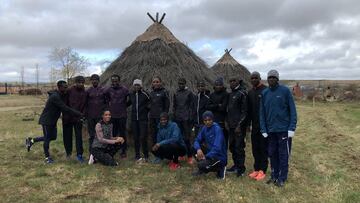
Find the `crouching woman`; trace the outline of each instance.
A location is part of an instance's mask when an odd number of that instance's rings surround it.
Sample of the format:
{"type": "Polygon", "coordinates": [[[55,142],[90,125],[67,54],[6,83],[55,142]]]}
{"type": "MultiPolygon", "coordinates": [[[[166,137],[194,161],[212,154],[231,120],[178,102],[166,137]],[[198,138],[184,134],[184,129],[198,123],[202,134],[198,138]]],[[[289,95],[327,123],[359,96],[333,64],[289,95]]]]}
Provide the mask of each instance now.
{"type": "Polygon", "coordinates": [[[93,155],[94,160],[103,164],[107,166],[116,166],[119,164],[114,160],[114,155],[123,147],[124,139],[121,137],[114,137],[113,134],[113,126],[111,122],[111,114],[109,110],[105,110],[102,115],[102,119],[97,123],[95,127],[96,135],[92,144],[91,150],[91,154],[93,155]]]}

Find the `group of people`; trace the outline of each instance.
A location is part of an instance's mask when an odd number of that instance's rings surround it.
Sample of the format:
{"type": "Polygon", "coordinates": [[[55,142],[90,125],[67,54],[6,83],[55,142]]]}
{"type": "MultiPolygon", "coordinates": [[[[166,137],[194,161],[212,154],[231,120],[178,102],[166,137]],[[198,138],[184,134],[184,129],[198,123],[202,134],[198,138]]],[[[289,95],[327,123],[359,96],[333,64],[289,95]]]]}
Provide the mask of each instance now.
{"type": "Polygon", "coordinates": [[[197,81],[197,92],[193,93],[186,86],[186,78],[178,78],[178,88],[172,98],[173,102],[172,110],[170,114],[170,97],[168,91],[164,88],[160,77],[154,77],[152,81],[152,89],[150,93],[143,89],[141,79],[133,80],[133,87],[131,91],[121,84],[119,75],[111,75],[111,86],[104,88],[99,85],[100,77],[95,74],[91,76],[92,87],[85,90],[84,85],[85,79],[81,76],[75,77],[75,85],[67,90],[67,83],[63,81],[57,81],[58,90],[49,92],[49,98],[41,115],[39,121],[43,129],[43,136],[35,138],[26,138],[26,146],[29,152],[34,143],[44,141],[45,163],[54,163],[49,153],[49,144],[51,140],[55,140],[57,135],[57,122],[62,112],[63,136],[64,145],[67,157],[71,158],[72,150],[73,131],[75,131],[77,160],[83,163],[82,125],[86,119],[89,132],[89,164],[96,162],[111,166],[119,165],[113,157],[119,150],[121,158],[127,158],[127,108],[131,107],[131,130],[134,141],[136,162],[149,162],[149,151],[155,156],[150,162],[159,163],[165,159],[169,160],[169,169],[175,170],[181,167],[179,161],[183,160],[192,165],[196,160],[198,170],[192,174],[196,176],[215,171],[218,178],[224,179],[226,173],[235,173],[239,176],[245,176],[245,140],[247,129],[251,128],[252,153],[254,158],[254,171],[248,175],[255,180],[264,180],[268,166],[268,159],[270,159],[271,175],[267,183],[282,187],[287,179],[292,137],[294,136],[297,122],[296,107],[290,90],[286,87],[279,84],[279,73],[275,70],[270,70],[267,75],[268,87],[261,83],[261,78],[259,72],[252,72],[251,77],[252,88],[247,91],[241,80],[237,78],[230,79],[229,84],[231,91],[227,92],[223,79],[219,78],[214,81],[213,92],[208,91],[203,81],[197,81]],[[229,148],[234,165],[227,170],[227,152],[229,148]],[[148,148],[148,134],[151,134],[152,146],[148,148]]]}

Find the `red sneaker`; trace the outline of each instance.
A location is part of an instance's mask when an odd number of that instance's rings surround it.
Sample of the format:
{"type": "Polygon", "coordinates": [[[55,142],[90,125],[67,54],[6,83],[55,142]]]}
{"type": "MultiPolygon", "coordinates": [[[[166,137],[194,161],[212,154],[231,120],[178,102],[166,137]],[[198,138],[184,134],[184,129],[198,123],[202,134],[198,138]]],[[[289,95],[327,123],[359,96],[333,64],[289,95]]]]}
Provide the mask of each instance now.
{"type": "Polygon", "coordinates": [[[254,171],[248,175],[250,176],[248,177],[255,179],[256,176],[258,175],[259,171],[254,171]]]}
{"type": "Polygon", "coordinates": [[[192,157],[188,157],[187,159],[187,163],[190,165],[194,164],[193,163],[193,158],[192,157]]]}
{"type": "Polygon", "coordinates": [[[186,159],[186,157],[185,156],[182,156],[178,157],[178,160],[181,161],[185,161],[186,159]]]}
{"type": "Polygon", "coordinates": [[[171,162],[173,163],[169,166],[170,170],[174,171],[178,169],[179,167],[180,169],[180,164],[179,163],[175,163],[171,162]]]}
{"type": "Polygon", "coordinates": [[[262,170],[261,169],[258,173],[258,174],[254,179],[258,181],[263,180],[266,176],[262,170]]]}

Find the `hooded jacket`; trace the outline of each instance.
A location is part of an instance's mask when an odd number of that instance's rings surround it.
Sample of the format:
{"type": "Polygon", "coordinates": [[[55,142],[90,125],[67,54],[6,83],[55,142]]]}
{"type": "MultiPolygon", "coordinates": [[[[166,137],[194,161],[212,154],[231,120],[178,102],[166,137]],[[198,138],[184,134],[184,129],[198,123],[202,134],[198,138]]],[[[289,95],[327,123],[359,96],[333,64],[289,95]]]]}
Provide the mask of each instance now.
{"type": "Polygon", "coordinates": [[[193,115],[194,109],[194,94],[187,88],[181,90],[179,89],[177,90],[174,96],[173,105],[173,111],[175,118],[175,120],[179,121],[183,121],[190,120],[192,115],[193,115]]]}
{"type": "Polygon", "coordinates": [[[146,91],[142,90],[138,91],[134,91],[130,93],[129,98],[130,98],[128,104],[132,106],[131,109],[131,119],[135,121],[142,120],[148,120],[148,116],[150,100],[150,96],[146,91]]]}
{"type": "Polygon", "coordinates": [[[81,112],[78,111],[67,106],[66,105],[63,101],[58,91],[52,91],[48,92],[49,97],[41,114],[39,120],[39,124],[44,125],[56,125],[61,113],[62,112],[66,112],[71,114],[75,116],[81,116],[81,112]]]}
{"type": "Polygon", "coordinates": [[[170,104],[169,95],[166,89],[162,87],[158,89],[153,89],[153,90],[150,94],[150,110],[149,117],[152,118],[159,118],[161,113],[164,112],[169,112],[169,108],[170,104]]]}
{"type": "MultiPolygon", "coordinates": [[[[86,110],[86,104],[87,94],[84,89],[79,89],[74,86],[72,86],[67,92],[66,96],[64,97],[66,105],[84,114],[85,114],[86,110]]],[[[63,123],[64,124],[80,122],[80,116],[74,116],[64,111],[62,119],[63,123]]]]}
{"type": "Polygon", "coordinates": [[[292,95],[290,91],[286,86],[278,85],[272,88],[269,87],[263,90],[262,95],[260,106],[260,123],[261,133],[284,132],[291,131],[295,131],[297,122],[297,114],[295,104],[292,95]]]}
{"type": "Polygon", "coordinates": [[[195,112],[194,110],[195,115],[194,116],[195,120],[195,124],[203,124],[203,120],[202,117],[203,113],[207,110],[207,108],[210,98],[208,95],[209,93],[210,92],[206,91],[202,93],[198,93],[195,98],[195,112]]]}
{"type": "Polygon", "coordinates": [[[185,147],[185,144],[183,139],[179,128],[176,123],[169,121],[166,126],[162,126],[161,124],[158,125],[157,142],[158,143],[161,145],[159,146],[167,144],[176,143],[184,147],[185,147]]]}
{"type": "Polygon", "coordinates": [[[216,91],[210,94],[209,99],[210,97],[209,102],[207,106],[207,109],[211,111],[214,115],[214,122],[220,123],[224,123],[226,118],[228,101],[228,94],[225,89],[222,90],[216,93],[216,91]]]}
{"type": "Polygon", "coordinates": [[[240,85],[233,89],[232,91],[229,95],[229,99],[228,103],[227,112],[228,112],[227,117],[229,128],[233,128],[240,127],[245,124],[242,122],[244,122],[247,116],[247,101],[246,94],[240,89],[240,85]]]}
{"type": "Polygon", "coordinates": [[[201,130],[196,138],[194,143],[194,147],[196,151],[200,149],[202,144],[205,144],[207,149],[207,153],[205,154],[206,158],[211,158],[220,160],[223,165],[226,166],[227,164],[227,150],[225,142],[223,133],[221,128],[215,121],[211,127],[203,126],[201,130]]]}

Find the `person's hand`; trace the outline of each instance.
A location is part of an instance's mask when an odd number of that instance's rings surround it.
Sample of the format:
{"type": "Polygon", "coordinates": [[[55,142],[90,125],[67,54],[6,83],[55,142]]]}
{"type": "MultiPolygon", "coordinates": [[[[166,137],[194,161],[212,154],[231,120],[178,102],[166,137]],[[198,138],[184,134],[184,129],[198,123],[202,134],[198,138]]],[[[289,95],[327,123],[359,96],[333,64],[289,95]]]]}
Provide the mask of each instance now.
{"type": "Polygon", "coordinates": [[[123,144],[125,140],[124,139],[123,137],[116,137],[116,143],[118,143],[123,144]]]}
{"type": "Polygon", "coordinates": [[[159,149],[160,145],[161,144],[157,143],[152,147],[152,151],[157,151],[159,149]]]}
{"type": "Polygon", "coordinates": [[[294,137],[295,133],[294,131],[288,131],[288,137],[290,138],[294,137]]]}
{"type": "Polygon", "coordinates": [[[262,133],[262,136],[265,138],[269,137],[268,136],[268,134],[266,133],[262,133]]]}
{"type": "Polygon", "coordinates": [[[197,159],[200,160],[201,160],[205,159],[205,156],[202,150],[200,149],[198,150],[197,151],[197,159]]]}
{"type": "Polygon", "coordinates": [[[241,129],[240,126],[239,126],[235,128],[234,132],[238,135],[241,133],[241,129]]]}

